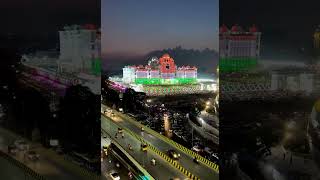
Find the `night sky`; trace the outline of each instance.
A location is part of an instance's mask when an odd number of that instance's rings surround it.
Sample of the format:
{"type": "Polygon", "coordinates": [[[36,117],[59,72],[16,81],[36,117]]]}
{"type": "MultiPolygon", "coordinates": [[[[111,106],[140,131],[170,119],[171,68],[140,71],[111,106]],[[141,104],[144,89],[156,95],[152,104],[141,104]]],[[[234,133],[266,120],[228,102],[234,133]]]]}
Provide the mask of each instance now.
{"type": "Polygon", "coordinates": [[[309,57],[313,41],[312,36],[316,26],[320,23],[320,13],[319,9],[320,5],[320,1],[312,0],[299,1],[277,0],[243,0],[239,1],[229,0],[220,1],[220,24],[224,24],[231,25],[236,23],[244,27],[255,23],[262,32],[263,49],[262,50],[262,57],[267,59],[280,60],[295,60],[302,61],[309,57]]]}
{"type": "Polygon", "coordinates": [[[131,54],[135,55],[144,54],[153,50],[160,50],[166,48],[173,48],[180,45],[184,48],[205,49],[203,48],[218,49],[218,21],[219,17],[218,6],[218,0],[156,0],[140,0],[136,1],[130,0],[102,0],[102,30],[103,36],[102,41],[104,54],[131,54]]]}
{"type": "Polygon", "coordinates": [[[41,0],[2,0],[0,7],[0,19],[2,24],[0,30],[0,36],[4,36],[10,33],[12,33],[20,37],[32,39],[47,39],[50,43],[54,41],[58,42],[57,36],[57,31],[67,24],[84,24],[91,23],[100,26],[101,19],[100,18],[101,9],[100,0],[51,0],[47,1],[41,0]]]}

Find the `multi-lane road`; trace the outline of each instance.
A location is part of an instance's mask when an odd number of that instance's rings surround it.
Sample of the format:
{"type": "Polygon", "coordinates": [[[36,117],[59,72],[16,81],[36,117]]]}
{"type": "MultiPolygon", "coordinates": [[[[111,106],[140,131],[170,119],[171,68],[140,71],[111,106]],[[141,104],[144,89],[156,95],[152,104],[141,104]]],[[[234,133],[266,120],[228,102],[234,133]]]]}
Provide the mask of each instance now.
{"type": "MultiPolygon", "coordinates": [[[[37,173],[43,176],[49,180],[61,180],[59,179],[81,180],[92,179],[89,174],[84,175],[82,171],[83,169],[65,159],[61,156],[50,150],[44,148],[40,145],[29,142],[30,148],[40,154],[40,159],[37,161],[32,161],[28,160],[23,156],[23,152],[19,152],[14,156],[11,157],[25,165],[37,173]]],[[[1,173],[0,179],[5,178],[3,179],[11,180],[18,179],[14,177],[24,177],[23,179],[27,178],[31,178],[24,170],[19,168],[9,163],[4,159],[0,158],[0,166],[5,167],[1,165],[10,164],[10,165],[5,168],[0,168],[0,175],[1,173]],[[10,178],[6,178],[4,177],[6,174],[9,175],[11,174],[10,178]]],[[[5,129],[0,127],[0,151],[7,152],[7,146],[12,144],[17,139],[22,139],[19,136],[5,129]]]]}
{"type": "MultiPolygon", "coordinates": [[[[131,155],[144,169],[150,173],[153,178],[158,179],[163,179],[176,178],[185,179],[186,177],[185,175],[181,173],[178,169],[175,168],[170,164],[154,152],[148,149],[146,152],[142,151],[140,146],[141,142],[137,139],[133,137],[128,133],[124,130],[124,138],[122,138],[120,134],[118,138],[115,138],[117,143],[121,145],[121,147],[127,150],[127,153],[131,155]],[[156,159],[156,165],[152,165],[151,161],[153,158],[156,159]],[[128,149],[128,144],[131,144],[133,149],[131,150],[128,149]]],[[[101,128],[110,135],[114,137],[118,130],[119,125],[118,125],[111,120],[111,119],[107,117],[101,116],[101,128]]]]}
{"type": "MultiPolygon", "coordinates": [[[[143,132],[137,124],[132,122],[132,118],[127,116],[124,114],[118,112],[114,112],[113,116],[109,113],[101,116],[101,126],[105,131],[110,132],[115,134],[117,130],[117,127],[123,127],[142,138],[145,141],[164,153],[166,153],[168,149],[173,149],[177,152],[181,154],[181,156],[177,162],[185,169],[194,175],[202,180],[207,180],[205,179],[212,180],[219,179],[219,174],[215,172],[212,168],[201,162],[197,165],[193,160],[193,156],[183,150],[164,140],[147,131],[143,132]]],[[[154,173],[160,173],[161,175],[171,172],[164,169],[174,169],[171,164],[163,160],[163,170],[156,168],[158,170],[154,173]]],[[[131,143],[134,147],[139,149],[141,144],[139,141],[129,141],[125,139],[119,139],[119,142],[126,141],[131,143]]],[[[135,158],[139,158],[141,159],[149,156],[144,156],[140,154],[132,154],[135,158]]],[[[173,173],[179,176],[179,171],[175,170],[173,173]]],[[[103,109],[108,107],[101,105],[103,109]]],[[[148,154],[152,154],[153,152],[148,151],[148,154]]],[[[157,159],[162,160],[158,155],[157,159]]],[[[168,175],[165,179],[171,178],[168,175]]],[[[134,140],[135,139],[130,137],[130,139],[134,140]]],[[[153,174],[153,172],[148,173],[153,174]]]]}

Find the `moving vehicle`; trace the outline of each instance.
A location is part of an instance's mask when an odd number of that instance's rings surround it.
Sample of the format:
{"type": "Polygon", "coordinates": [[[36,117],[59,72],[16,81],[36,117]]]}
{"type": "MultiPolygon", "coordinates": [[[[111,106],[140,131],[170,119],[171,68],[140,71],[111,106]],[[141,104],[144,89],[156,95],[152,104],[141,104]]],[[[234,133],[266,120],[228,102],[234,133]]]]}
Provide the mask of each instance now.
{"type": "Polygon", "coordinates": [[[193,162],[197,163],[198,164],[199,164],[199,160],[195,157],[193,158],[193,162]]]}
{"type": "Polygon", "coordinates": [[[180,154],[175,151],[176,150],[171,149],[167,151],[168,154],[170,158],[172,158],[176,160],[180,158],[180,154]]]}
{"type": "Polygon", "coordinates": [[[120,177],[118,173],[114,171],[109,174],[112,179],[115,180],[120,180],[120,177]]]}
{"type": "Polygon", "coordinates": [[[123,129],[119,127],[118,129],[118,133],[123,133],[123,129]]]}
{"type": "Polygon", "coordinates": [[[40,156],[39,154],[38,154],[34,151],[28,151],[26,154],[27,158],[30,160],[34,161],[39,160],[40,156]]]}
{"type": "Polygon", "coordinates": [[[148,148],[147,144],[143,143],[142,145],[141,143],[141,150],[143,151],[147,151],[147,146],[148,148]]]}

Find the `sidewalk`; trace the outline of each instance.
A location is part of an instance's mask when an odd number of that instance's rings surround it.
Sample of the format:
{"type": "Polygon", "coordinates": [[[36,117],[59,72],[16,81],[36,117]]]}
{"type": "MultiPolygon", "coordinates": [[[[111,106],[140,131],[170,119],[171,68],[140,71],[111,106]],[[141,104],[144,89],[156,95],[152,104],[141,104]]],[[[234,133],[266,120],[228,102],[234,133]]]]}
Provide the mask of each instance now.
{"type": "MultiPolygon", "coordinates": [[[[92,173],[85,169],[78,166],[70,161],[65,159],[63,155],[59,155],[52,150],[42,147],[42,145],[28,141],[26,142],[30,145],[30,149],[34,150],[40,155],[40,159],[37,161],[30,161],[24,158],[23,153],[19,152],[16,156],[11,156],[27,166],[33,170],[41,175],[45,176],[46,179],[51,180],[62,180],[66,179],[71,180],[87,180],[98,179],[99,177],[93,173],[92,173]]],[[[0,128],[0,150],[7,153],[7,146],[13,143],[17,139],[25,139],[14,133],[1,127],[0,128]]]]}

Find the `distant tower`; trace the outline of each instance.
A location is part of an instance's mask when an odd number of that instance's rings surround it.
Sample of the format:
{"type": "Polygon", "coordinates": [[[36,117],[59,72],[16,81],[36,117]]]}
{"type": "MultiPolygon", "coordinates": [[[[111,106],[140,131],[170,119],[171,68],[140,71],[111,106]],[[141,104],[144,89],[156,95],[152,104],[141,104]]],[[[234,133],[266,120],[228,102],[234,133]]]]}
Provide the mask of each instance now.
{"type": "Polygon", "coordinates": [[[159,60],[160,66],[160,70],[162,78],[167,79],[171,79],[175,78],[176,66],[174,61],[173,58],[170,57],[169,54],[164,54],[159,60]]]}
{"type": "Polygon", "coordinates": [[[257,61],[260,55],[260,44],[261,32],[258,32],[257,28],[253,24],[253,26],[249,28],[249,31],[244,31],[240,26],[236,25],[232,26],[229,30],[224,24],[219,30],[219,54],[220,58],[219,65],[219,69],[221,72],[244,71],[251,69],[257,65],[257,61]]]}
{"type": "Polygon", "coordinates": [[[99,32],[94,25],[88,24],[83,26],[75,25],[69,26],[65,26],[63,30],[59,31],[60,45],[60,70],[64,71],[73,72],[88,72],[92,71],[93,66],[99,66],[96,62],[92,62],[101,57],[101,49],[99,36],[99,32]]]}

